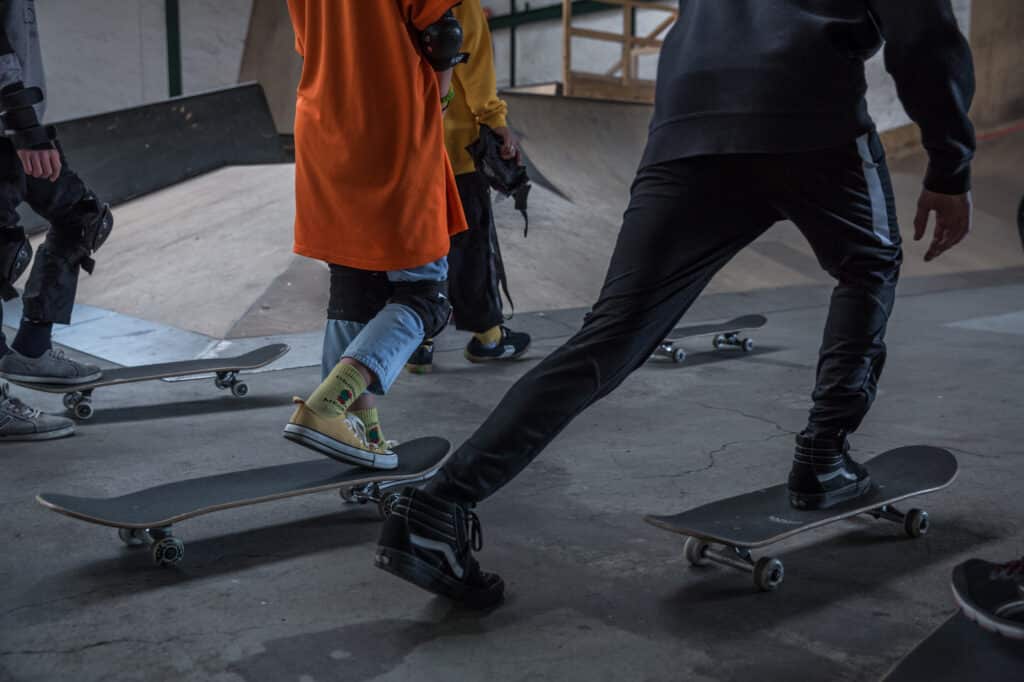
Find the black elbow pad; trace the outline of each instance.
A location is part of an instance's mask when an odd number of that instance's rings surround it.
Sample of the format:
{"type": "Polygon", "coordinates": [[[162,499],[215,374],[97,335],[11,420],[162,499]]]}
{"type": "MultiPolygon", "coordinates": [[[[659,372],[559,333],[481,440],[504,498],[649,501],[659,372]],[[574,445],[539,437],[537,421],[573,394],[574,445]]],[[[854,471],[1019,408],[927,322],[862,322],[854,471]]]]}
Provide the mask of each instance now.
{"type": "Polygon", "coordinates": [[[435,71],[444,71],[468,60],[468,54],[460,52],[463,41],[463,33],[461,25],[449,9],[439,20],[420,33],[419,42],[421,50],[425,58],[435,71]]]}

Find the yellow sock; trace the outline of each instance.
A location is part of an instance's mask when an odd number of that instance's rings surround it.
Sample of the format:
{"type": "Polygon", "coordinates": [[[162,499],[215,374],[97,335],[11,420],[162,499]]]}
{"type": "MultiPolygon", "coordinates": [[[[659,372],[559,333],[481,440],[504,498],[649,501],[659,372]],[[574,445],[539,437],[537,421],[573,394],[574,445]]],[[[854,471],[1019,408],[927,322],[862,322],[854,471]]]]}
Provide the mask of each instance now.
{"type": "Polygon", "coordinates": [[[486,346],[492,347],[500,342],[502,337],[501,326],[495,326],[481,333],[474,333],[474,337],[482,344],[486,346]]]}
{"type": "Polygon", "coordinates": [[[352,365],[339,363],[331,372],[327,379],[312,393],[306,403],[309,408],[321,417],[330,418],[339,417],[345,414],[354,401],[366,391],[367,384],[360,372],[352,365]]]}
{"type": "Polygon", "coordinates": [[[352,414],[356,416],[362,421],[366,428],[366,434],[368,442],[375,445],[385,445],[385,440],[381,427],[379,414],[377,408],[372,408],[361,410],[353,410],[352,414]]]}

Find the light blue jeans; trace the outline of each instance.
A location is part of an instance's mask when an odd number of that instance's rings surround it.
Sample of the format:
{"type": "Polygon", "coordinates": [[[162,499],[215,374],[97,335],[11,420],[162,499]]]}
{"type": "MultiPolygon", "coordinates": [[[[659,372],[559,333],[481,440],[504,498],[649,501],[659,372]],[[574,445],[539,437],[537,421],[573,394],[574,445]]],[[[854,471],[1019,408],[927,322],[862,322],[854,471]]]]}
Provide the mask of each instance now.
{"type": "MultiPolygon", "coordinates": [[[[322,379],[326,378],[341,359],[350,358],[364,365],[376,375],[377,381],[367,390],[378,395],[386,394],[412,354],[424,340],[424,329],[422,319],[410,308],[401,304],[388,303],[367,323],[328,319],[326,324],[322,356],[322,379]]],[[[390,271],[386,274],[390,282],[443,281],[447,279],[448,271],[447,258],[443,258],[426,265],[411,269],[390,271]]]]}

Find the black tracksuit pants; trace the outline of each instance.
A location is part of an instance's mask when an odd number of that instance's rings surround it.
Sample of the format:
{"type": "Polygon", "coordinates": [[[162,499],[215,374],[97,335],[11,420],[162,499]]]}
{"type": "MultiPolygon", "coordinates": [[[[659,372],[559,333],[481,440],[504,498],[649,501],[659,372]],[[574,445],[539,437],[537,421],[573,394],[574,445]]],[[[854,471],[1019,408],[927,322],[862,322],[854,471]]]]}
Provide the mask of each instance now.
{"type": "MultiPolygon", "coordinates": [[[[80,247],[83,218],[78,215],[79,202],[88,195],[88,189],[78,175],[68,169],[66,160],[61,152],[62,170],[56,182],[27,176],[13,146],[8,140],[0,138],[0,227],[18,225],[17,206],[26,201],[34,211],[49,222],[51,226],[44,243],[39,246],[23,294],[23,317],[36,322],[69,324],[76,293],[80,266],[72,260],[80,247]]],[[[6,352],[5,338],[0,330],[0,355],[6,352]]],[[[0,308],[0,325],[3,322],[0,308]]]]}
{"type": "Polygon", "coordinates": [[[885,356],[884,334],[893,303],[902,256],[892,190],[881,144],[873,132],[839,148],[781,155],[730,155],[687,158],[648,166],[639,170],[600,297],[576,334],[518,381],[485,421],[457,451],[429,485],[431,491],[453,501],[475,503],[489,496],[517,475],[581,411],[616,388],[634,370],[643,364],[713,277],[738,252],[779,220],[791,219],[809,241],[822,267],[837,280],[821,346],[809,425],[815,432],[854,431],[872,404],[885,356]]]}
{"type": "Polygon", "coordinates": [[[456,183],[469,229],[453,237],[448,257],[449,271],[449,295],[453,309],[453,318],[457,330],[479,333],[501,324],[504,320],[499,285],[505,278],[492,209],[490,189],[485,178],[477,172],[456,175],[456,183]]]}

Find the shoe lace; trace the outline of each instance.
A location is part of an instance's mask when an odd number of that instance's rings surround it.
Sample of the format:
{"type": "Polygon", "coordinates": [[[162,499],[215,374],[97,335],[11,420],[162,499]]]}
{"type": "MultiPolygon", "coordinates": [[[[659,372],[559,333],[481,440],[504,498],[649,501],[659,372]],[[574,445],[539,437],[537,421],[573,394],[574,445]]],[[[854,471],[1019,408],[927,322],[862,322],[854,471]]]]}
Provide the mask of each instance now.
{"type": "Polygon", "coordinates": [[[468,510],[466,512],[466,521],[470,544],[471,549],[476,552],[481,551],[483,546],[483,538],[482,527],[480,523],[479,518],[475,512],[468,510]]]}
{"type": "Polygon", "coordinates": [[[17,398],[11,395],[9,385],[5,383],[0,385],[0,406],[2,406],[7,410],[21,416],[31,419],[35,419],[41,415],[41,410],[35,409],[30,407],[17,398]]]}
{"type": "Polygon", "coordinates": [[[1024,579],[1024,557],[999,565],[994,568],[991,574],[991,579],[996,580],[1019,580],[1024,579]]]}

